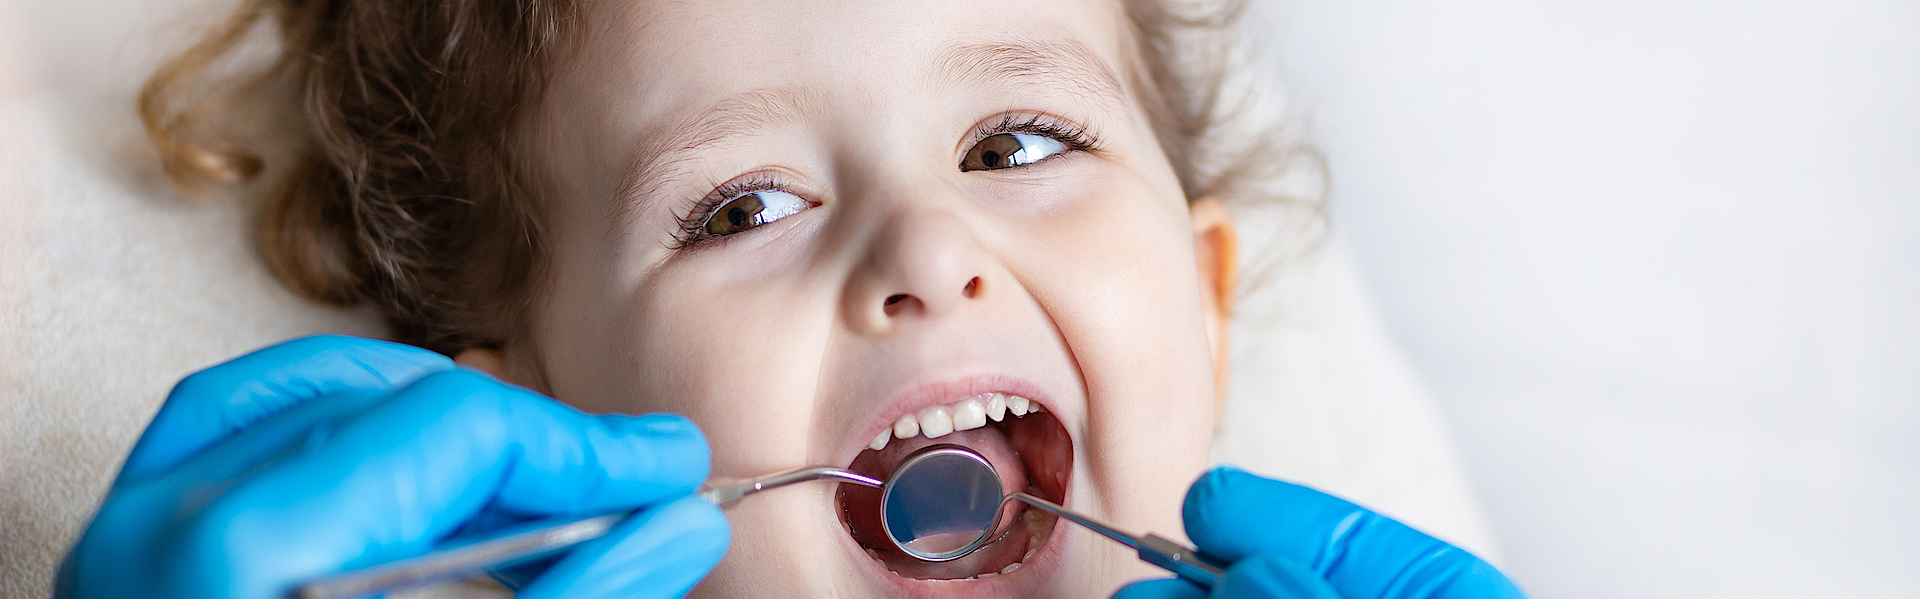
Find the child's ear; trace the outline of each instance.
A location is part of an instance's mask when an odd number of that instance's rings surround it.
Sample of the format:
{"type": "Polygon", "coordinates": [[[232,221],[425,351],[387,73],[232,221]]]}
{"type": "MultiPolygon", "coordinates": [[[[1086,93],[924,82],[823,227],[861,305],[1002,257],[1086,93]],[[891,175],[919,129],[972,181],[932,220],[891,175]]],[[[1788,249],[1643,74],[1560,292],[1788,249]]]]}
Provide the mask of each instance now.
{"type": "Polygon", "coordinates": [[[1215,404],[1216,420],[1224,413],[1230,384],[1230,348],[1228,334],[1237,283],[1237,261],[1238,243],[1234,220],[1230,211],[1218,200],[1209,196],[1200,198],[1190,203],[1190,209],[1204,316],[1213,356],[1216,391],[1215,404]]]}

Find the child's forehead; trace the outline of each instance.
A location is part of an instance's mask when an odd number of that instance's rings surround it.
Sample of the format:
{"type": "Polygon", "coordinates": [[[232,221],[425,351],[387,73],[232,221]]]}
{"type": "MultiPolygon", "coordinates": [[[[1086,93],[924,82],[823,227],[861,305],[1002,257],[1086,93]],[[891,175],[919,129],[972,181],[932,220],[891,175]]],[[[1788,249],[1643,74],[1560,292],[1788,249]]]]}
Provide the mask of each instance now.
{"type": "Polygon", "coordinates": [[[950,90],[998,84],[1068,84],[1106,99],[1119,98],[1124,15],[1118,3],[1111,0],[1044,0],[1016,3],[972,3],[937,0],[846,2],[734,0],[607,0],[587,7],[582,74],[594,78],[622,72],[632,76],[606,81],[622,93],[641,95],[649,105],[675,105],[694,99],[710,105],[716,98],[749,90],[781,88],[829,93],[906,93],[931,87],[950,90]]]}
{"type": "Polygon", "coordinates": [[[1001,5],[929,0],[898,2],[803,2],[611,0],[588,6],[576,67],[565,72],[560,83],[576,101],[582,93],[599,98],[564,109],[579,135],[612,137],[610,145],[625,146],[618,164],[605,166],[622,174],[616,198],[655,198],[656,186],[683,182],[692,147],[702,156],[720,155],[735,147],[765,147],[772,132],[801,123],[865,126],[851,121],[909,120],[924,131],[967,129],[989,113],[1011,109],[1034,109],[1112,123],[1133,121],[1134,103],[1129,101],[1122,6],[1110,0],[1049,0],[1001,5]]]}

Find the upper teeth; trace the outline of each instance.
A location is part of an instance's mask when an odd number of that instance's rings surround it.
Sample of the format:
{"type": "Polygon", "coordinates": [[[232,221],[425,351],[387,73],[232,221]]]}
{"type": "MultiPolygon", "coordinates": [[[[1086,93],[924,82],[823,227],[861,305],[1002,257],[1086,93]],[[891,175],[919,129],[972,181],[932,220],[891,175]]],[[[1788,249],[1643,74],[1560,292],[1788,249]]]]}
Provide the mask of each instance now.
{"type": "Polygon", "coordinates": [[[1000,393],[983,393],[949,405],[928,407],[915,414],[906,415],[894,422],[890,431],[883,430],[870,442],[869,447],[877,451],[885,448],[891,438],[910,438],[923,434],[930,439],[939,438],[957,430],[969,430],[985,426],[989,418],[994,421],[1002,421],[1009,411],[1016,417],[1040,411],[1040,405],[1024,397],[1000,393]]]}

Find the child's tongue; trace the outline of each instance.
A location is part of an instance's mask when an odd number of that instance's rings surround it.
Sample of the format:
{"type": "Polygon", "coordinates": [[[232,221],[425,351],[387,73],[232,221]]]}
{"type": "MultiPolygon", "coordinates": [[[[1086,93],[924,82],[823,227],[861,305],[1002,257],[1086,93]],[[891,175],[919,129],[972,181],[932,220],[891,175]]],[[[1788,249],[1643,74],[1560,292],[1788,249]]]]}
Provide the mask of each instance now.
{"type": "MultiPolygon", "coordinates": [[[[910,439],[895,439],[882,451],[864,450],[850,466],[851,470],[886,480],[909,455],[928,446],[946,444],[959,445],[977,452],[992,464],[1000,477],[1003,495],[1028,490],[1029,482],[1026,466],[1006,435],[994,425],[954,432],[936,439],[917,437],[910,439]]],[[[897,550],[887,538],[880,522],[880,491],[851,485],[842,485],[840,495],[849,531],[861,545],[879,554],[889,568],[905,576],[920,578],[964,578],[979,573],[983,560],[999,560],[990,547],[972,556],[951,562],[933,563],[916,560],[897,550]]],[[[1010,515],[1019,511],[1017,503],[1002,512],[1001,528],[1009,525],[1010,515]]]]}

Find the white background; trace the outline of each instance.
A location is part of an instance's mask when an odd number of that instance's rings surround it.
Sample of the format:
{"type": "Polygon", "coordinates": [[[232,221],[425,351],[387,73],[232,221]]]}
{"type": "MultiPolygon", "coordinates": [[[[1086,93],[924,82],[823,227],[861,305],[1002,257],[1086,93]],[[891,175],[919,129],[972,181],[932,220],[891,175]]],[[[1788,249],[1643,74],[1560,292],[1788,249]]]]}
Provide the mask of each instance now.
{"type": "Polygon", "coordinates": [[[1388,322],[1441,402],[1514,576],[1537,597],[1920,597],[1920,1],[1278,0],[1257,5],[1263,42],[1278,55],[1303,121],[1331,163],[1335,223],[1353,247],[1388,322]]]}
{"type": "MultiPolygon", "coordinates": [[[[1276,54],[1310,136],[1331,160],[1335,223],[1357,256],[1395,334],[1441,401],[1501,544],[1505,567],[1536,597],[1920,597],[1920,86],[1920,1],[1262,0],[1252,27],[1276,54]]],[[[4,0],[0,33],[38,38],[23,51],[39,76],[68,89],[123,87],[147,72],[140,39],[125,33],[175,18],[184,2],[4,0]]]]}

